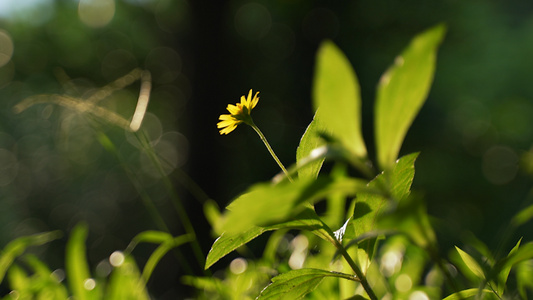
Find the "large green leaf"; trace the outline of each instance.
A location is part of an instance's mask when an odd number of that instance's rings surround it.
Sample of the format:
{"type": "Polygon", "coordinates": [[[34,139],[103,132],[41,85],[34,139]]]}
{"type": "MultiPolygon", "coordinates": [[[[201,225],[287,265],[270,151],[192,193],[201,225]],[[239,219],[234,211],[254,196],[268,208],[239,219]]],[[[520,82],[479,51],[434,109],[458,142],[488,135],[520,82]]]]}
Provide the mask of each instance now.
{"type": "Polygon", "coordinates": [[[311,179],[297,179],[293,183],[283,182],[276,185],[269,183],[263,183],[252,186],[246,193],[239,197],[228,206],[228,210],[224,216],[224,222],[222,226],[223,231],[236,233],[247,231],[252,225],[261,226],[267,226],[285,221],[299,212],[302,208],[302,203],[312,203],[321,199],[334,192],[353,196],[356,192],[369,190],[366,186],[366,182],[362,180],[353,178],[345,178],[334,180],[328,177],[320,177],[315,180],[311,179]]]}
{"type": "Polygon", "coordinates": [[[392,167],[398,155],[405,136],[409,128],[428,95],[435,69],[437,48],[443,38],[445,30],[444,25],[439,25],[415,37],[401,55],[396,58],[394,64],[383,74],[378,85],[375,106],[375,133],[377,153],[377,160],[381,169],[388,169],[392,167]]]}
{"type": "Polygon", "coordinates": [[[219,260],[231,252],[259,236],[265,232],[280,229],[293,229],[308,230],[312,232],[323,239],[331,241],[334,235],[330,228],[327,227],[320,219],[311,206],[308,205],[292,220],[264,227],[256,226],[251,226],[247,229],[241,232],[233,233],[224,232],[213,244],[208,254],[205,267],[206,269],[210,267],[219,260]]]}
{"type": "Polygon", "coordinates": [[[298,167],[298,174],[299,178],[315,178],[317,177],[324,160],[324,158],[313,160],[313,150],[315,150],[324,144],[324,142],[320,135],[324,128],[322,126],[319,115],[319,111],[317,111],[312,122],[310,123],[302,137],[296,153],[296,163],[298,167]]]}
{"type": "Polygon", "coordinates": [[[55,231],[20,237],[8,243],[5,247],[0,254],[0,282],[2,282],[6,272],[16,258],[25,252],[28,247],[33,246],[42,245],[60,237],[61,233],[59,231],[55,231]]]}
{"type": "Polygon", "coordinates": [[[358,279],[352,275],[318,269],[300,269],[287,272],[273,278],[271,284],[265,288],[257,298],[257,300],[289,299],[300,299],[315,289],[325,277],[335,277],[358,281],[358,279]]]}
{"type": "Polygon", "coordinates": [[[361,131],[361,108],[360,89],[356,75],[347,58],[335,44],[330,41],[326,41],[321,44],[317,54],[312,95],[315,110],[320,108],[321,120],[324,127],[329,131],[327,132],[337,139],[354,154],[359,157],[366,157],[367,153],[361,131]]]}

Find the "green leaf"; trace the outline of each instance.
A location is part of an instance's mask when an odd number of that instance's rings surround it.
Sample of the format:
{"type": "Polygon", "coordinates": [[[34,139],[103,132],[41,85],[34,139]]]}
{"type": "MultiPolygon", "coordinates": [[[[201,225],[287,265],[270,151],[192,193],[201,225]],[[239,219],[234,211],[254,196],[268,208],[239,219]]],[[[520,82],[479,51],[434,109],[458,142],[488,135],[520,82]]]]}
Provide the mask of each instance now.
{"type": "Polygon", "coordinates": [[[273,278],[272,283],[265,288],[257,298],[257,300],[286,299],[300,299],[315,289],[325,277],[335,277],[358,281],[353,275],[346,274],[318,269],[299,269],[287,272],[273,278]]]}
{"type": "MultiPolygon", "coordinates": [[[[498,273],[498,293],[503,294],[503,293],[505,289],[507,280],[512,267],[511,265],[508,265],[498,273]]],[[[516,253],[518,250],[520,246],[522,239],[520,239],[517,243],[511,250],[508,255],[508,257],[509,257],[516,253]]]]}
{"type": "Polygon", "coordinates": [[[156,266],[163,256],[170,250],[183,244],[194,240],[194,236],[189,234],[185,234],[187,235],[182,235],[163,242],[156,249],[150,256],[144,267],[142,274],[143,279],[147,282],[156,266]]]}
{"type": "Polygon", "coordinates": [[[527,289],[533,292],[533,281],[530,279],[533,278],[533,260],[528,260],[517,264],[516,271],[516,276],[517,288],[519,292],[522,299],[527,299],[527,289]]]}
{"type": "Polygon", "coordinates": [[[514,216],[512,220],[512,224],[517,227],[524,224],[533,218],[533,204],[521,210],[514,216]]]}
{"type": "Polygon", "coordinates": [[[265,227],[251,226],[247,229],[241,232],[232,233],[230,232],[224,232],[213,244],[208,254],[206,261],[205,269],[209,268],[219,260],[228,254],[264,233],[264,232],[281,229],[293,229],[308,230],[312,232],[316,235],[330,242],[334,235],[330,228],[325,225],[320,219],[312,207],[306,206],[299,214],[295,216],[293,220],[265,227]]]}
{"type": "Polygon", "coordinates": [[[401,55],[396,58],[394,64],[383,74],[378,85],[375,106],[375,133],[377,153],[377,160],[380,167],[385,170],[391,168],[398,155],[405,136],[415,117],[428,95],[435,68],[437,48],[443,38],[445,30],[443,24],[430,29],[415,37],[401,55]]]}
{"type": "Polygon", "coordinates": [[[139,271],[133,259],[128,255],[126,255],[123,263],[113,269],[110,279],[105,299],[114,300],[130,299],[135,300],[149,300],[150,298],[145,287],[145,283],[141,278],[139,271]]]}
{"type": "Polygon", "coordinates": [[[479,278],[483,280],[485,279],[485,275],[483,270],[476,260],[471,256],[467,253],[462,250],[458,247],[457,246],[455,247],[460,256],[462,260],[469,269],[473,273],[479,278]]]}
{"type": "Polygon", "coordinates": [[[360,89],[356,75],[347,58],[331,41],[326,41],[321,44],[317,54],[316,63],[312,93],[314,108],[320,110],[321,119],[321,124],[328,129],[328,133],[338,139],[346,148],[351,150],[352,153],[361,158],[366,157],[367,153],[361,131],[361,108],[360,89]]]}
{"type": "MultiPolygon", "coordinates": [[[[391,196],[394,202],[398,202],[410,195],[410,190],[414,177],[415,171],[414,164],[419,153],[414,153],[405,156],[398,160],[392,170],[383,172],[368,184],[369,188],[386,189],[391,196]]],[[[366,233],[373,231],[377,228],[377,222],[379,214],[385,209],[387,201],[386,197],[379,194],[362,192],[357,195],[352,223],[354,236],[348,236],[347,238],[353,238],[361,236],[366,233]]]]}
{"type": "Polygon", "coordinates": [[[66,247],[65,261],[67,279],[71,290],[74,296],[79,300],[95,299],[96,289],[88,289],[85,287],[86,281],[91,278],[88,265],[86,258],[85,240],[86,240],[88,233],[88,227],[84,224],[80,223],[74,227],[66,247]]]}
{"type": "Polygon", "coordinates": [[[508,269],[506,268],[511,268],[517,264],[522,262],[526,260],[533,259],[533,243],[527,243],[517,249],[513,249],[511,253],[505,258],[497,262],[497,263],[493,269],[497,271],[501,270],[502,271],[508,269]]]}
{"type": "Polygon", "coordinates": [[[360,191],[366,190],[370,191],[366,186],[366,182],[360,179],[350,178],[344,178],[336,180],[326,177],[320,177],[315,180],[309,179],[297,179],[293,183],[283,182],[276,185],[269,183],[263,183],[254,185],[244,194],[236,199],[227,207],[228,211],[224,214],[223,231],[232,232],[244,232],[254,225],[259,226],[266,226],[282,222],[301,211],[303,202],[312,203],[322,199],[334,192],[338,192],[343,193],[348,196],[360,191]]]}
{"type": "Polygon", "coordinates": [[[479,293],[484,294],[492,294],[493,292],[489,290],[486,289],[480,290],[476,288],[471,288],[473,289],[469,289],[454,293],[443,299],[444,300],[464,300],[478,295],[479,293]]]}
{"type": "Polygon", "coordinates": [[[61,233],[58,231],[49,232],[43,233],[27,236],[20,237],[14,240],[7,244],[0,254],[0,283],[3,279],[7,270],[11,265],[15,259],[24,253],[28,247],[42,245],[61,237],[61,233]]]}
{"type": "Polygon", "coordinates": [[[325,129],[320,125],[319,111],[317,111],[312,122],[310,123],[302,137],[296,153],[296,163],[298,167],[298,178],[316,178],[320,170],[324,160],[324,158],[313,160],[313,151],[323,145],[325,143],[319,134],[325,129]]]}

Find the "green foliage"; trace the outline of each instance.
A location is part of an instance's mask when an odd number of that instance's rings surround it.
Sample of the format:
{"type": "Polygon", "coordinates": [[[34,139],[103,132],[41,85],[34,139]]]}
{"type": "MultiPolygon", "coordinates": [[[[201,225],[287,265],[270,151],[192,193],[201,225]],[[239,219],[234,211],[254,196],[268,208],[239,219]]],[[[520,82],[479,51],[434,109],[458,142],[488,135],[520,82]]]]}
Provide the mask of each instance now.
{"type": "MultiPolygon", "coordinates": [[[[412,153],[400,156],[402,144],[409,128],[427,98],[435,71],[437,50],[444,36],[445,26],[438,25],[416,36],[381,77],[377,87],[374,111],[376,154],[368,153],[362,133],[361,99],[358,79],[348,59],[332,41],[326,41],[318,48],[312,91],[315,116],[304,133],[296,150],[296,162],[283,179],[276,177],[271,181],[253,184],[221,213],[212,200],[204,202],[204,211],[217,236],[205,260],[192,224],[146,133],[131,134],[162,180],[186,233],[176,237],[171,234],[153,202],[115,143],[106,133],[96,129],[96,136],[102,147],[118,159],[160,231],[149,230],[138,233],[123,252],[114,252],[109,258],[110,273],[102,276],[93,271],[87,257],[86,241],[89,233],[89,227],[82,223],[73,228],[66,246],[65,269],[66,283],[37,256],[25,253],[29,247],[44,245],[58,238],[58,231],[15,239],[4,248],[0,256],[0,281],[12,291],[5,299],[64,299],[71,297],[79,300],[102,299],[150,299],[146,286],[162,258],[171,251],[187,267],[191,267],[177,247],[190,243],[197,261],[204,269],[221,268],[211,277],[207,270],[204,276],[186,275],[181,282],[198,289],[198,299],[383,299],[502,299],[527,298],[533,292],[533,243],[520,240],[507,252],[495,251],[473,236],[449,253],[449,259],[442,255],[432,217],[428,215],[422,195],[411,190],[415,175],[415,162],[421,153],[412,153]],[[132,255],[140,242],[157,245],[140,271],[132,255]],[[262,256],[252,257],[248,244],[263,235],[266,242],[262,256]],[[240,253],[226,268],[220,264],[234,252],[240,253]]],[[[532,219],[532,205],[514,215],[508,230],[514,230],[532,219]]],[[[79,99],[70,97],[58,104],[83,112],[79,99]]],[[[91,105],[90,109],[96,117],[109,118],[107,111],[91,105]]],[[[45,96],[25,105],[49,101],[45,96]]],[[[114,124],[127,128],[124,120],[114,124]]]]}
{"type": "MultiPolygon", "coordinates": [[[[205,267],[209,268],[235,250],[246,254],[246,245],[264,233],[273,231],[262,258],[255,259],[256,265],[263,265],[269,274],[276,274],[256,299],[321,299],[325,298],[376,299],[384,298],[403,299],[414,298],[419,299],[498,299],[518,293],[523,297],[532,289],[526,278],[533,268],[529,263],[533,258],[530,244],[517,243],[505,258],[500,258],[481,242],[473,238],[470,245],[481,255],[472,255],[458,247],[450,256],[457,269],[441,255],[436,232],[420,195],[411,191],[418,152],[398,157],[406,133],[427,97],[435,70],[437,49],[443,38],[445,29],[442,24],[417,35],[382,77],[378,85],[374,110],[375,116],[376,164],[369,161],[361,129],[361,102],[358,82],[347,58],[331,41],[324,42],[318,49],[312,93],[315,116],[303,135],[296,152],[296,165],[289,169],[299,177],[293,183],[284,180],[255,184],[233,201],[214,223],[221,224],[221,234],[211,247],[205,267]],[[283,236],[287,236],[287,230],[300,232],[291,241],[291,251],[273,254],[274,249],[282,249],[283,236]],[[316,213],[315,204],[326,201],[326,212],[316,213]],[[511,275],[516,282],[517,290],[511,290],[507,282],[511,275]],[[324,163],[333,163],[332,171],[322,169],[324,163]],[[343,224],[337,231],[329,226],[343,224]],[[336,278],[324,281],[325,276],[336,278]]],[[[249,295],[256,289],[240,286],[241,293],[224,293],[225,282],[218,279],[188,277],[186,282],[196,287],[218,292],[221,299],[233,299],[244,294],[249,295]]],[[[517,227],[529,220],[532,213],[527,209],[515,216],[513,226],[517,227]]],[[[210,213],[210,219],[216,218],[217,214],[210,213]]],[[[234,276],[226,272],[228,280],[234,276]]]]}
{"type": "Polygon", "coordinates": [[[351,275],[317,269],[300,269],[296,270],[291,270],[272,279],[272,283],[264,289],[258,297],[257,300],[284,299],[300,299],[315,289],[325,277],[335,277],[357,281],[357,278],[351,275]]]}
{"type": "Polygon", "coordinates": [[[50,232],[29,236],[20,237],[6,246],[0,257],[7,271],[7,282],[11,291],[4,299],[65,299],[72,297],[79,299],[105,299],[118,300],[127,299],[146,300],[150,299],[145,286],[159,260],[171,249],[190,241],[191,237],[187,235],[173,237],[166,233],[155,231],[148,231],[138,234],[132,241],[127,250],[123,252],[117,251],[110,255],[109,262],[112,270],[108,278],[93,277],[86,255],[86,248],[85,244],[88,233],[88,227],[84,224],[79,224],[72,229],[66,248],[65,271],[67,284],[66,285],[60,269],[53,271],[39,258],[32,254],[24,254],[27,247],[34,246],[39,246],[57,239],[61,235],[57,232],[50,232]],[[139,242],[145,242],[157,244],[158,246],[146,263],[142,275],[139,271],[137,265],[130,253],[139,242]],[[20,262],[14,259],[19,258],[20,262]]]}

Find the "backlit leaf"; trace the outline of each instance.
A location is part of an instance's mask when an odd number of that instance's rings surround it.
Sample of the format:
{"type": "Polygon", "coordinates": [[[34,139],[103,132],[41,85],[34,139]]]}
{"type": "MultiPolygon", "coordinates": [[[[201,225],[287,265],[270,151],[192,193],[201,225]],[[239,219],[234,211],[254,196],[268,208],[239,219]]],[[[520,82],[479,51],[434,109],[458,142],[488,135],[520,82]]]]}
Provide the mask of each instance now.
{"type": "Polygon", "coordinates": [[[302,208],[301,203],[312,203],[323,199],[333,192],[339,193],[343,193],[348,196],[353,195],[358,191],[369,190],[366,186],[366,182],[360,179],[350,178],[345,178],[334,180],[327,177],[320,177],[316,180],[310,179],[297,179],[293,183],[283,182],[276,185],[269,183],[263,183],[252,186],[246,193],[239,197],[228,206],[228,210],[224,215],[223,231],[232,232],[244,232],[254,225],[259,226],[266,226],[282,222],[299,212],[302,208]]]}
{"type": "Polygon", "coordinates": [[[312,232],[323,239],[331,241],[332,237],[334,236],[332,231],[323,223],[310,206],[305,206],[302,211],[291,220],[265,227],[255,226],[251,226],[246,230],[237,233],[225,232],[214,242],[208,254],[205,267],[206,269],[210,267],[219,260],[228,254],[264,233],[264,232],[281,229],[293,229],[308,230],[312,232]]]}
{"type": "Polygon", "coordinates": [[[392,167],[398,155],[405,136],[414,119],[427,97],[433,78],[435,68],[437,48],[443,38],[445,29],[442,24],[426,31],[415,37],[401,55],[396,58],[394,64],[383,74],[378,85],[375,106],[375,133],[378,165],[383,169],[388,169],[392,167]]]}
{"type": "Polygon", "coordinates": [[[467,253],[462,250],[456,246],[457,247],[455,247],[460,256],[462,260],[465,264],[477,277],[481,279],[485,279],[484,271],[475,259],[467,253]]]}
{"type": "Polygon", "coordinates": [[[309,156],[313,154],[313,151],[324,144],[324,141],[320,138],[319,134],[323,129],[320,122],[319,112],[317,111],[312,122],[310,123],[302,137],[296,153],[296,160],[297,166],[303,166],[298,169],[298,174],[299,178],[315,178],[317,177],[324,160],[324,158],[319,159],[308,162],[307,163],[306,159],[310,161],[309,156]]]}
{"type": "Polygon", "coordinates": [[[300,299],[315,289],[325,277],[335,277],[358,281],[353,275],[346,274],[318,269],[299,269],[287,272],[273,278],[272,283],[263,290],[257,299],[260,300],[287,299],[300,299]]]}
{"type": "Polygon", "coordinates": [[[339,140],[342,144],[354,154],[359,157],[366,157],[367,153],[361,131],[361,108],[360,87],[355,73],[350,63],[346,57],[338,47],[330,41],[327,41],[322,43],[318,51],[316,61],[312,95],[315,110],[320,109],[321,122],[332,136],[339,140]]]}

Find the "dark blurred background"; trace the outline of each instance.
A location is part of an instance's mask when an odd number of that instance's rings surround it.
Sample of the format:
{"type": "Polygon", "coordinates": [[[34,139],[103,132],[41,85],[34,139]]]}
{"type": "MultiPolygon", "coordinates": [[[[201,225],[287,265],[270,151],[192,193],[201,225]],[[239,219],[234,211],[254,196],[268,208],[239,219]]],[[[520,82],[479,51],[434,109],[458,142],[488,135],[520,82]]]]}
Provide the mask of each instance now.
{"type": "MultiPolygon", "coordinates": [[[[531,180],[519,167],[520,158],[533,144],[533,2],[525,0],[503,1],[418,1],[327,1],[293,0],[254,1],[158,0],[0,0],[0,245],[20,235],[56,229],[67,231],[81,219],[89,223],[88,257],[95,266],[116,249],[123,249],[137,232],[157,228],[119,161],[99,144],[93,126],[107,133],[175,236],[184,232],[158,175],[131,135],[121,129],[94,119],[82,112],[51,104],[38,104],[17,115],[11,108],[28,96],[40,94],[67,94],[81,99],[137,67],[152,71],[153,88],[144,127],[157,152],[169,163],[167,171],[194,224],[205,254],[214,240],[202,210],[202,202],[211,197],[222,207],[253,183],[271,179],[279,170],[252,129],[241,126],[227,136],[220,136],[215,124],[228,103],[235,103],[251,88],[260,91],[260,102],[252,115],[285,165],[293,164],[299,139],[313,116],[310,97],[315,55],[321,40],[332,39],[346,54],[356,70],[362,89],[364,134],[369,150],[373,154],[373,102],[377,80],[414,35],[441,22],[447,23],[448,32],[439,52],[435,81],[429,97],[408,134],[401,154],[420,151],[414,187],[424,193],[432,215],[444,250],[460,242],[463,232],[473,232],[491,246],[501,242],[497,232],[517,210],[531,203],[531,180]],[[198,192],[182,172],[188,175],[205,193],[198,192]]],[[[158,268],[149,286],[155,297],[171,300],[185,293],[178,277],[186,272],[170,254],[158,268]]],[[[99,103],[129,120],[135,108],[140,86],[138,81],[99,103]]],[[[44,250],[52,266],[61,267],[63,246],[57,243],[44,250]]],[[[135,254],[141,266],[153,248],[141,248],[135,254]]],[[[532,239],[531,229],[515,234],[532,239]]],[[[201,275],[201,268],[192,264],[194,274],[201,275]]]]}

